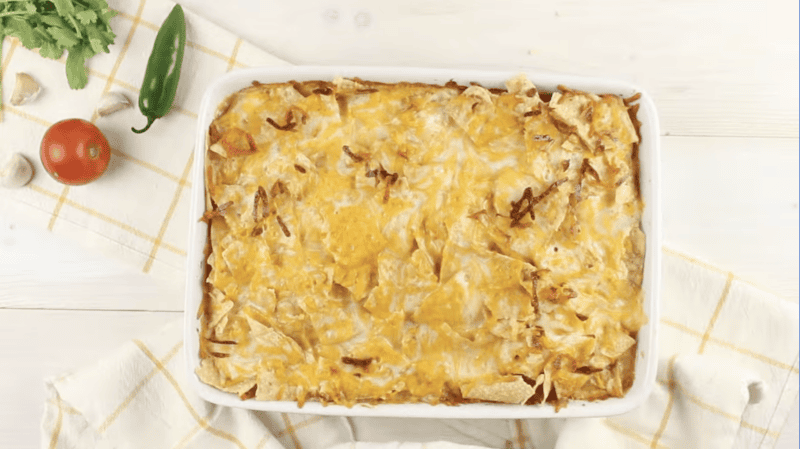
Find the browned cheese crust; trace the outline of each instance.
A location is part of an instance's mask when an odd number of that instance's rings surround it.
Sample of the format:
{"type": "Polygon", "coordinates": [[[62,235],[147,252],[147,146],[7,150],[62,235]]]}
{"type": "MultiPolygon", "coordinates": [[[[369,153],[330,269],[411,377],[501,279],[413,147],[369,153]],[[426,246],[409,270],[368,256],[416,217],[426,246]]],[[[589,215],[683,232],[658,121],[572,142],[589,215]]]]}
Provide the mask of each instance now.
{"type": "Polygon", "coordinates": [[[561,408],[570,400],[595,400],[623,396],[633,383],[637,332],[647,320],[643,311],[642,274],[645,247],[641,226],[642,204],[638,183],[636,100],[576,91],[563,87],[551,94],[541,93],[525,76],[509,79],[504,89],[462,85],[390,84],[353,79],[267,84],[255,83],[225,99],[209,129],[205,176],[209,241],[206,292],[200,312],[201,366],[196,370],[203,382],[246,399],[308,401],[348,405],[415,402],[455,404],[483,401],[523,404],[552,403],[561,408]]]}

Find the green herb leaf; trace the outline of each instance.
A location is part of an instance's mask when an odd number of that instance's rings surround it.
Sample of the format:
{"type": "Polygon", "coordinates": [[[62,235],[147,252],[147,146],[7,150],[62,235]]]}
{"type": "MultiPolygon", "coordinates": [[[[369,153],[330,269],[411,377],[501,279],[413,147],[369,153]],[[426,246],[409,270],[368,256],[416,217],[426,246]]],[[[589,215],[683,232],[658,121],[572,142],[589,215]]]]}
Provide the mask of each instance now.
{"type": "Polygon", "coordinates": [[[52,59],[56,60],[61,58],[65,49],[58,47],[54,42],[45,42],[39,50],[39,54],[43,57],[52,59]]]}
{"type": "Polygon", "coordinates": [[[42,45],[42,39],[35,33],[33,27],[24,19],[16,16],[6,17],[6,33],[11,36],[17,37],[25,48],[34,49],[42,45]]]}
{"type": "Polygon", "coordinates": [[[79,12],[75,15],[78,20],[84,25],[88,25],[96,22],[98,17],[94,11],[88,10],[84,10],[79,12]]]}
{"type": "Polygon", "coordinates": [[[69,30],[65,28],[57,28],[53,27],[46,30],[55,40],[57,45],[66,49],[71,49],[69,48],[76,46],[80,42],[79,37],[69,30]]]}
{"type": "Polygon", "coordinates": [[[78,24],[73,15],[72,15],[65,16],[69,22],[73,27],[78,36],[78,38],[82,38],[81,28],[78,24]]]}
{"type": "Polygon", "coordinates": [[[111,18],[115,17],[118,13],[115,11],[107,10],[103,12],[100,15],[101,20],[105,23],[108,24],[111,18]]]}
{"type": "Polygon", "coordinates": [[[66,71],[69,84],[72,89],[82,89],[88,82],[88,71],[85,65],[86,58],[85,53],[85,49],[82,47],[77,47],[69,51],[66,63],[66,71]]]}
{"type": "Polygon", "coordinates": [[[41,15],[40,18],[41,22],[51,27],[62,28],[69,28],[69,26],[65,20],[61,17],[56,15],[41,15]]]}
{"type": "Polygon", "coordinates": [[[27,49],[39,49],[39,54],[46,58],[58,59],[63,56],[64,50],[68,50],[66,73],[70,87],[77,89],[84,87],[89,82],[85,64],[87,59],[101,52],[107,53],[116,36],[108,21],[117,14],[110,10],[105,0],[0,0],[0,43],[5,36],[16,36],[27,49]]]}
{"type": "Polygon", "coordinates": [[[59,15],[63,17],[74,14],[75,10],[74,6],[71,0],[52,0],[53,5],[54,4],[59,15]]]}
{"type": "Polygon", "coordinates": [[[108,45],[106,40],[103,35],[100,31],[93,27],[86,28],[86,30],[90,45],[95,54],[103,52],[108,52],[108,45]]]}
{"type": "Polygon", "coordinates": [[[108,6],[105,0],[78,0],[82,3],[88,6],[93,9],[97,10],[101,10],[108,9],[108,6]]]}
{"type": "Polygon", "coordinates": [[[52,40],[52,38],[46,30],[47,30],[46,26],[40,23],[34,29],[35,34],[45,43],[53,41],[52,40]]]}

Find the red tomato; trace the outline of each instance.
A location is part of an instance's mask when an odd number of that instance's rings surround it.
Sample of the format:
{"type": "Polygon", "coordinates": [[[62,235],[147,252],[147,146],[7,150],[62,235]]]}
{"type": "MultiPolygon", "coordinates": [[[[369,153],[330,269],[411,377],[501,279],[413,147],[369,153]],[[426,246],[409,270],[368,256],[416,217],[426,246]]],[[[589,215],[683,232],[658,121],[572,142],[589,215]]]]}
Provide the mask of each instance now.
{"type": "Polygon", "coordinates": [[[39,153],[45,170],[56,180],[67,185],[79,185],[88,183],[100,177],[107,168],[110,158],[110,147],[108,141],[100,130],[90,122],[80,119],[67,119],[54,124],[45,132],[39,153]]]}

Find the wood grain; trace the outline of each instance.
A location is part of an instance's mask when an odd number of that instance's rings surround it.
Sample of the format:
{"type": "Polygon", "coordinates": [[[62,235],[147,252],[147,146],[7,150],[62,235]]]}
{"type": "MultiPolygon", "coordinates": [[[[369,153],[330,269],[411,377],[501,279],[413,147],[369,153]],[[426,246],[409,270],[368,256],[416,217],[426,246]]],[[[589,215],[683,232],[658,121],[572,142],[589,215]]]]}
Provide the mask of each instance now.
{"type": "Polygon", "coordinates": [[[663,225],[665,245],[704,260],[755,284],[761,288],[793,301],[798,302],[798,285],[797,274],[799,269],[798,238],[798,166],[800,162],[795,139],[705,138],[672,137],[662,139],[663,225]]]}
{"type": "Polygon", "coordinates": [[[144,310],[183,311],[183,279],[176,279],[171,282],[162,281],[141,273],[140,269],[117,260],[105,253],[81,246],[77,243],[41,230],[21,217],[0,214],[0,304],[0,308],[114,310],[144,310]]]}
{"type": "Polygon", "coordinates": [[[224,27],[226,23],[237,23],[237,34],[284,60],[297,64],[327,64],[505,68],[526,67],[552,71],[623,79],[637,83],[654,97],[666,135],[798,137],[798,2],[790,0],[746,1],[704,0],[697,1],[619,0],[592,2],[570,0],[535,2],[524,0],[496,0],[379,2],[312,0],[301,2],[272,2],[249,5],[248,12],[203,0],[183,0],[183,4],[224,27]],[[264,17],[269,17],[269,26],[263,26],[264,17]]]}
{"type": "Polygon", "coordinates": [[[0,371],[0,446],[6,449],[19,449],[35,447],[40,437],[40,425],[44,402],[44,379],[91,363],[105,356],[130,339],[143,336],[156,331],[168,323],[179,318],[180,313],[152,312],[125,312],[17,310],[0,310],[0,358],[3,362],[3,367],[0,371]]]}

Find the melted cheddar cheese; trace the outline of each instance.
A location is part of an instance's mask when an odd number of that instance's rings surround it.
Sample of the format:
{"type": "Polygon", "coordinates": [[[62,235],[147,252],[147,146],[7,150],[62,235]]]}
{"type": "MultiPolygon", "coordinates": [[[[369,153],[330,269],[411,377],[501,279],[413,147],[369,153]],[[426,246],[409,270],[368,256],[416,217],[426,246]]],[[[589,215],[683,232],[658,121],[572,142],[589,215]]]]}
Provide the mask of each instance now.
{"type": "Polygon", "coordinates": [[[343,404],[395,402],[459,403],[481,401],[528,404],[554,400],[560,407],[571,399],[592,400],[622,396],[632,384],[637,332],[644,323],[641,283],[644,251],[636,153],[638,138],[629,107],[621,98],[562,89],[546,101],[524,75],[508,81],[504,90],[475,86],[372,83],[356,79],[275,84],[255,84],[225,99],[209,129],[206,168],[207,219],[210,225],[207,288],[201,312],[201,365],[196,372],[204,382],[245,399],[308,401],[343,404]]]}

